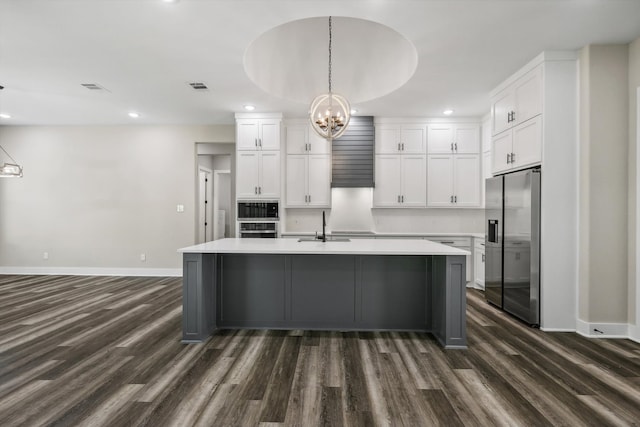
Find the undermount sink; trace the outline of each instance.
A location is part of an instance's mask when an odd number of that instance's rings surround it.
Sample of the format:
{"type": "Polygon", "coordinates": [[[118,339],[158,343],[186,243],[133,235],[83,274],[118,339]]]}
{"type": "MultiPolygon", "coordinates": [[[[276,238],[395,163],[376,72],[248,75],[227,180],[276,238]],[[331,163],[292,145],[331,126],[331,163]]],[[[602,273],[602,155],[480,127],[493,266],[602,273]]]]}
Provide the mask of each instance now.
{"type": "MultiPolygon", "coordinates": [[[[332,237],[327,237],[327,242],[350,242],[350,239],[346,238],[332,237]]],[[[307,238],[302,238],[298,239],[298,242],[322,242],[322,240],[311,237],[307,238]]]]}

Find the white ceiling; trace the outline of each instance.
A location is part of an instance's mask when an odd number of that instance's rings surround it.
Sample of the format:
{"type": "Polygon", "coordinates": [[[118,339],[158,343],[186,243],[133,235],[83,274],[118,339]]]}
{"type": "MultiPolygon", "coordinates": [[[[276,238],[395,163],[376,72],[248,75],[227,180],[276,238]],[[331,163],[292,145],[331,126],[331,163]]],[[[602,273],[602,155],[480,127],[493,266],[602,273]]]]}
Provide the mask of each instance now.
{"type": "MultiPolygon", "coordinates": [[[[408,39],[415,46],[418,56],[417,70],[405,85],[385,96],[355,105],[360,114],[397,117],[402,116],[439,117],[445,108],[455,109],[455,116],[478,117],[488,113],[489,91],[543,50],[576,49],[588,44],[627,43],[640,37],[640,0],[275,0],[181,0],[171,5],[159,0],[0,0],[0,86],[0,113],[10,114],[12,119],[0,119],[0,124],[204,124],[233,123],[233,113],[243,111],[243,104],[254,104],[257,112],[281,112],[290,117],[304,117],[309,105],[266,94],[246,76],[242,59],[251,42],[265,32],[290,21],[328,15],[366,19],[389,27],[408,39]],[[97,83],[109,91],[96,93],[82,87],[81,83],[97,83]],[[186,83],[205,82],[210,90],[196,93],[186,83]],[[141,113],[138,119],[127,117],[129,110],[141,113]]],[[[326,58],[326,34],[306,54],[326,58]]],[[[302,73],[309,60],[301,57],[299,66],[289,72],[302,73]]],[[[340,91],[348,97],[348,87],[340,91]]]]}

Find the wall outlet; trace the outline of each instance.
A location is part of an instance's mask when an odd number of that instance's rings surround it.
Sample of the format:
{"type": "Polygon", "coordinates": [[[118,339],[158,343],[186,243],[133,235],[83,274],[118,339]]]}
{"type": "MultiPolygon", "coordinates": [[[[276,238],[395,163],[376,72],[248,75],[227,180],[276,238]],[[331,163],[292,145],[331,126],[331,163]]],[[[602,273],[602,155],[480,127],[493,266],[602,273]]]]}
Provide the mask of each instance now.
{"type": "Polygon", "coordinates": [[[178,204],[177,207],[177,212],[181,213],[184,212],[184,205],[180,204],[178,204]]]}
{"type": "Polygon", "coordinates": [[[48,252],[44,252],[43,254],[43,258],[44,260],[48,260],[49,258],[49,254],[48,252]]]}
{"type": "Polygon", "coordinates": [[[140,256],[140,260],[141,262],[145,262],[146,260],[146,255],[145,253],[141,253],[140,256]]]}

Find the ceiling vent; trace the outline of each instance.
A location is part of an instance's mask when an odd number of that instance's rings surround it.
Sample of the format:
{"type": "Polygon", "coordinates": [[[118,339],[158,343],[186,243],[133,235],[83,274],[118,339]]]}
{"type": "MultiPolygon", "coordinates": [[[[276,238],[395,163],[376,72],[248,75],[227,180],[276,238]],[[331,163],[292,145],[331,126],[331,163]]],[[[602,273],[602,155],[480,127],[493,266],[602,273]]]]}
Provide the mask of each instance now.
{"type": "Polygon", "coordinates": [[[209,89],[206,84],[207,83],[201,82],[189,82],[188,85],[193,89],[197,91],[206,91],[209,89]]]}
{"type": "Polygon", "coordinates": [[[82,86],[89,90],[94,91],[107,91],[105,88],[98,84],[92,83],[84,83],[80,85],[82,86]]]}

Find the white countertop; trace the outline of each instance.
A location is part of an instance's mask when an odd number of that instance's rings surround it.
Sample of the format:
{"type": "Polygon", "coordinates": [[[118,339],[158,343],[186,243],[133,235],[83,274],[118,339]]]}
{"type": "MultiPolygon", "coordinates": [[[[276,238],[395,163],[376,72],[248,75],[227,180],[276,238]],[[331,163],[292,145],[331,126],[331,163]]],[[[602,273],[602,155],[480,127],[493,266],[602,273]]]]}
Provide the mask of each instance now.
{"type": "Polygon", "coordinates": [[[405,239],[354,239],[348,242],[332,242],[310,241],[300,242],[296,239],[287,238],[271,239],[244,239],[226,238],[180,249],[177,251],[183,253],[236,253],[259,254],[322,254],[387,255],[471,255],[468,251],[437,243],[427,240],[405,239]]]}

